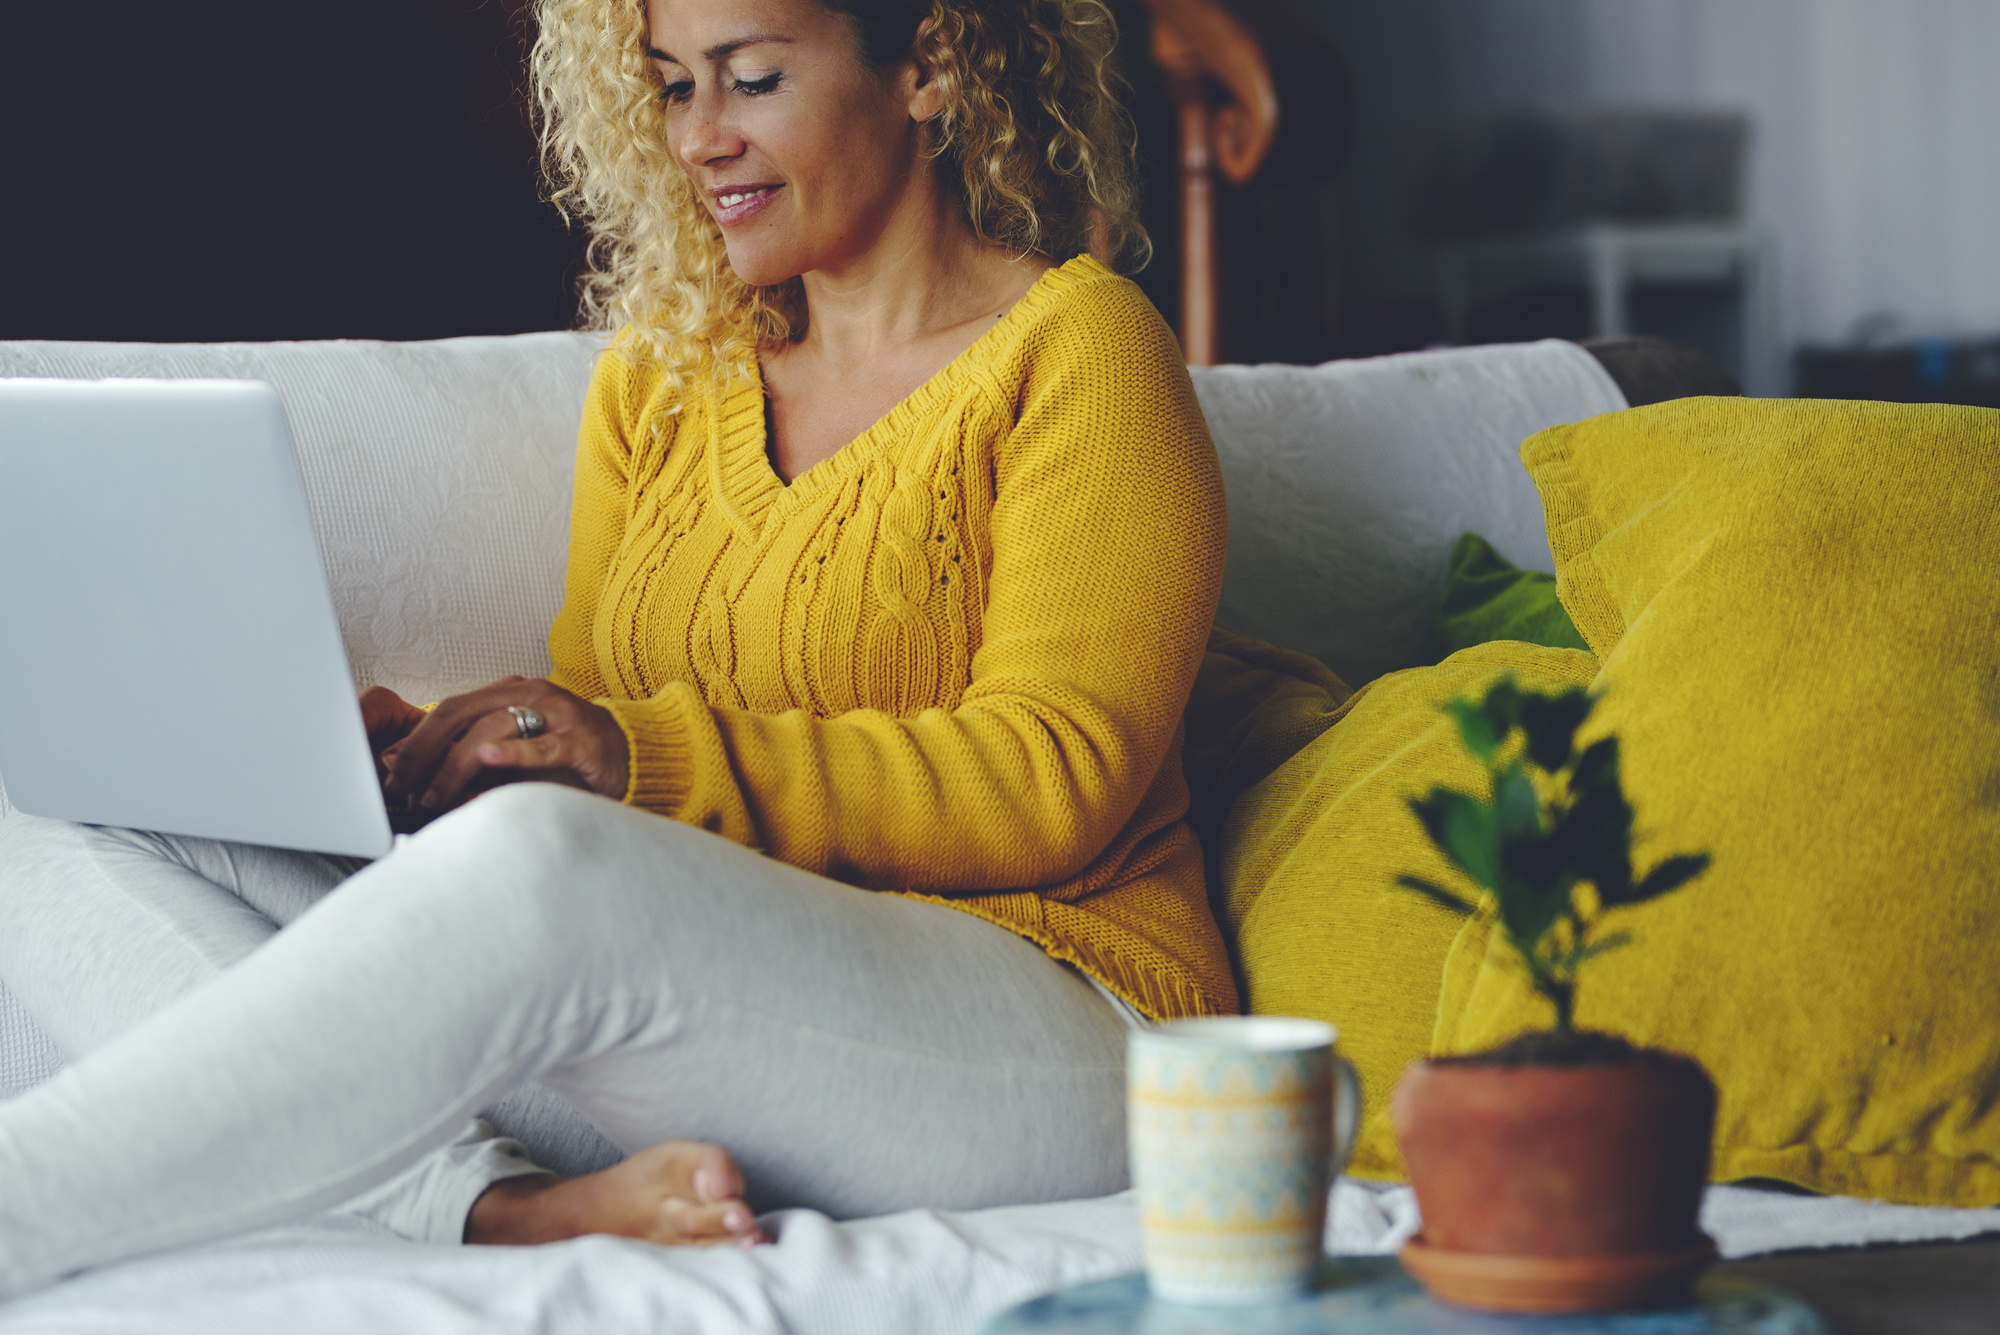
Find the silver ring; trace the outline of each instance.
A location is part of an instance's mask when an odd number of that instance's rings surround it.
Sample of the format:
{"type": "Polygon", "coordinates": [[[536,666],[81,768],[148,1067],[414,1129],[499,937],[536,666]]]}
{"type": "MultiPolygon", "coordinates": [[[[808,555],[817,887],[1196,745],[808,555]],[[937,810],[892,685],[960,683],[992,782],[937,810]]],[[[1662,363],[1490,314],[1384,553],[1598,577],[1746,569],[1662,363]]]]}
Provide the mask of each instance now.
{"type": "Polygon", "coordinates": [[[531,708],[515,705],[511,705],[506,708],[515,721],[518,737],[522,739],[530,739],[540,735],[546,730],[546,721],[542,714],[531,708]]]}

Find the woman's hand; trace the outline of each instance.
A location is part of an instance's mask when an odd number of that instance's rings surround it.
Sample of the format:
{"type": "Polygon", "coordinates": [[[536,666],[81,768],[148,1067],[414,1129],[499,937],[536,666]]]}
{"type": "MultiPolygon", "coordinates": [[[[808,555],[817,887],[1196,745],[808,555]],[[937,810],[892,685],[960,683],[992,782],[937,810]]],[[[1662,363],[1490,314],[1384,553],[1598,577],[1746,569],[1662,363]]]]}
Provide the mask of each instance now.
{"type": "Polygon", "coordinates": [[[360,708],[371,751],[375,758],[379,780],[386,780],[401,742],[427,717],[424,710],[407,702],[391,689],[374,685],[360,695],[360,708]]]}
{"type": "Polygon", "coordinates": [[[544,680],[512,677],[440,703],[384,755],[390,767],[383,794],[390,805],[412,804],[438,813],[455,807],[484,791],[508,782],[541,781],[565,783],[622,800],[627,786],[629,758],[626,738],[610,712],[544,680]],[[545,732],[523,739],[509,706],[529,708],[543,716],[545,732]]]}

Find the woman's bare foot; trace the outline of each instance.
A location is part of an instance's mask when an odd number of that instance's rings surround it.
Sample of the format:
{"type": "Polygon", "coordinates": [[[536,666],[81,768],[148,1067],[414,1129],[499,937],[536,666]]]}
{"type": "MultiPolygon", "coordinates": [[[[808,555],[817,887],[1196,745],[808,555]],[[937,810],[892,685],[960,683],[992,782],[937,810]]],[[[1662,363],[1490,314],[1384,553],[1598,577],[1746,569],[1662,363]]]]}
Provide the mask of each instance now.
{"type": "Polygon", "coordinates": [[[562,1240],[588,1234],[616,1234],[669,1245],[755,1245],[765,1240],[742,1196],[742,1176],[728,1154],[718,1146],[676,1139],[651,1147],[606,1170],[576,1179],[537,1174],[499,1181],[480,1196],[468,1214],[463,1241],[473,1244],[525,1245],[562,1240]]]}

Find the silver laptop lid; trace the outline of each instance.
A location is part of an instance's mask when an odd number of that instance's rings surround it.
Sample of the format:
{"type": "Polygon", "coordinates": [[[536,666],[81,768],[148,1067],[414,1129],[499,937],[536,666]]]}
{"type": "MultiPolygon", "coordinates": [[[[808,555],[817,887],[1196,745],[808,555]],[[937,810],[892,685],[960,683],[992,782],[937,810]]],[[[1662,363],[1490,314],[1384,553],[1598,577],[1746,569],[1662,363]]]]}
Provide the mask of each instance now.
{"type": "Polygon", "coordinates": [[[10,801],[25,812],[89,822],[329,852],[379,857],[392,841],[283,409],[274,389],[258,381],[18,380],[0,380],[0,771],[10,801]]]}

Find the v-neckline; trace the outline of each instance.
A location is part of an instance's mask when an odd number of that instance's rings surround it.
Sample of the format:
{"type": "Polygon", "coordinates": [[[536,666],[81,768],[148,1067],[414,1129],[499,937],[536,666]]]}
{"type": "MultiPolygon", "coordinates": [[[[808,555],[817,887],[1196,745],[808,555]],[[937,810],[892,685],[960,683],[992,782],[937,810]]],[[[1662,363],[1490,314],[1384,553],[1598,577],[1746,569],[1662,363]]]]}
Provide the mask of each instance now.
{"type": "Polygon", "coordinates": [[[988,330],[864,430],[786,483],[770,462],[762,364],[753,360],[747,371],[713,393],[709,460],[713,492],[745,535],[756,532],[774,508],[789,497],[795,505],[855,471],[856,461],[878,446],[882,438],[895,439],[910,419],[923,417],[939,399],[954,393],[976,363],[985,361],[1011,330],[1055,295],[1083,281],[1111,274],[1091,256],[1083,255],[1046,270],[988,330]]]}

